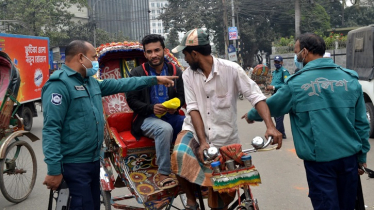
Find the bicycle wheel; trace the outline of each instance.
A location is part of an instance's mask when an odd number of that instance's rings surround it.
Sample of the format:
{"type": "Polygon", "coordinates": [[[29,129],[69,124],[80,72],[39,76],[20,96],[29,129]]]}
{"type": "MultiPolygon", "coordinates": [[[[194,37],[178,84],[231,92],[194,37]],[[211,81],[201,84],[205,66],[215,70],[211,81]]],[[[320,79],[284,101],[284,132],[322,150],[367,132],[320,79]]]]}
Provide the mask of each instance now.
{"type": "Polygon", "coordinates": [[[9,201],[14,203],[18,203],[24,201],[30,194],[34,186],[36,178],[37,172],[37,164],[35,155],[33,150],[31,146],[27,143],[23,141],[15,141],[9,145],[9,146],[6,150],[5,159],[0,160],[0,189],[5,198],[9,201]]]}
{"type": "Polygon", "coordinates": [[[111,210],[111,193],[110,191],[106,191],[102,190],[101,186],[100,188],[101,190],[101,204],[103,204],[105,208],[105,210],[111,210]]]}

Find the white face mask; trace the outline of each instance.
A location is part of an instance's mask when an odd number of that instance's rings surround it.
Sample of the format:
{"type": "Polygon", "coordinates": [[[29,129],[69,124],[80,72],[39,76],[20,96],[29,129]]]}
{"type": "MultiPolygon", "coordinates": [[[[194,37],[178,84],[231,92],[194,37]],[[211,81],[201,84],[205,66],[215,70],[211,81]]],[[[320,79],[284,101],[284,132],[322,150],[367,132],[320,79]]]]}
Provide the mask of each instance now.
{"type": "Polygon", "coordinates": [[[99,65],[98,61],[92,61],[89,59],[84,55],[83,55],[84,57],[90,61],[91,61],[92,67],[90,68],[88,68],[82,64],[82,67],[83,65],[86,69],[86,75],[87,77],[95,75],[99,69],[99,65]]]}
{"type": "Polygon", "coordinates": [[[303,62],[304,62],[305,58],[305,56],[302,60],[301,62],[300,60],[299,62],[298,57],[302,52],[305,48],[304,48],[297,54],[295,54],[294,59],[295,65],[298,69],[302,69],[304,66],[303,62]]]}

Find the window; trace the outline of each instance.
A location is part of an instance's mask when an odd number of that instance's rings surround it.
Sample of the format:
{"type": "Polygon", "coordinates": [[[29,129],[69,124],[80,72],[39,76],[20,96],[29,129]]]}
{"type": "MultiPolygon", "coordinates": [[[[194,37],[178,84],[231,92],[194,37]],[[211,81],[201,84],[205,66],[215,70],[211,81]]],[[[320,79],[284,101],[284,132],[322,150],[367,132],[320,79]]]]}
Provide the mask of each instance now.
{"type": "Polygon", "coordinates": [[[159,8],[160,7],[160,3],[157,3],[157,7],[159,8]]]}
{"type": "Polygon", "coordinates": [[[163,3],[161,3],[161,7],[163,7],[163,3]]]}
{"type": "Polygon", "coordinates": [[[153,33],[156,33],[156,29],[153,29],[153,33]]]}
{"type": "Polygon", "coordinates": [[[157,14],[160,14],[160,10],[157,10],[157,14]]]}
{"type": "Polygon", "coordinates": [[[160,28],[162,24],[160,23],[158,23],[158,25],[160,28]]]}
{"type": "Polygon", "coordinates": [[[166,3],[163,5],[166,7],[169,5],[166,3]]]}
{"type": "Polygon", "coordinates": [[[161,29],[158,29],[158,33],[161,33],[161,29]]]}
{"type": "Polygon", "coordinates": [[[151,19],[154,20],[155,20],[155,16],[152,16],[151,19]]]}
{"type": "Polygon", "coordinates": [[[155,27],[156,25],[156,23],[152,23],[152,26],[155,27]]]}
{"type": "Polygon", "coordinates": [[[151,7],[154,7],[155,6],[154,3],[151,3],[151,7]]]}
{"type": "Polygon", "coordinates": [[[152,14],[155,14],[155,10],[152,10],[152,14]]]}

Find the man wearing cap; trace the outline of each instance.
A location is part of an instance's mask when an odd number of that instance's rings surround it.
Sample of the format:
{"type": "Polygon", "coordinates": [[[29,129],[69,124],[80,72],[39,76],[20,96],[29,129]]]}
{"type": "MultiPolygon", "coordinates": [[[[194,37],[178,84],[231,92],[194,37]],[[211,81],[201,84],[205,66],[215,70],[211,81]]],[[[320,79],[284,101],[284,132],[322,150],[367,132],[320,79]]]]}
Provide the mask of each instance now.
{"type": "MultiPolygon", "coordinates": [[[[283,58],[280,56],[276,56],[274,59],[274,65],[276,69],[272,73],[272,80],[271,84],[266,87],[269,90],[273,90],[275,94],[279,88],[281,88],[285,83],[285,81],[290,74],[289,74],[288,70],[283,67],[283,58]]],[[[276,127],[278,131],[282,133],[283,140],[287,138],[285,132],[284,125],[283,120],[284,122],[284,115],[282,115],[274,118],[276,123],[276,127]]]]}
{"type": "MultiPolygon", "coordinates": [[[[208,35],[203,29],[194,29],[187,32],[182,40],[181,44],[172,50],[173,54],[182,50],[186,61],[190,66],[182,75],[184,83],[185,97],[187,107],[187,111],[182,130],[178,135],[171,159],[173,172],[179,176],[179,181],[187,197],[187,205],[186,209],[198,209],[192,183],[202,186],[212,187],[210,178],[212,171],[208,165],[204,165],[203,151],[211,146],[219,148],[223,146],[236,143],[240,143],[238,135],[238,130],[236,121],[237,117],[237,95],[241,92],[257,110],[264,119],[267,129],[265,136],[274,136],[274,142],[279,144],[277,148],[281,148],[282,137],[281,133],[277,131],[271,119],[269,110],[265,102],[266,98],[262,93],[257,84],[250,79],[239,65],[230,61],[216,58],[211,55],[211,48],[208,35]]],[[[235,196],[231,194],[218,194],[209,189],[209,206],[213,209],[225,209],[235,196]],[[215,197],[218,201],[210,198],[215,197]]]]}

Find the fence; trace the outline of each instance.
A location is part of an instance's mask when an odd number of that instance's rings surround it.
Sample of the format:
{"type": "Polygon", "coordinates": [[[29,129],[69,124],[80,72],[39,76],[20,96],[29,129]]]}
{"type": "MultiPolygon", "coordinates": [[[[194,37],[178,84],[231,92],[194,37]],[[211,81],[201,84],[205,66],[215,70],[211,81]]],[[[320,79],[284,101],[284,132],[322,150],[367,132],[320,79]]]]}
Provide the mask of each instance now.
{"type": "MultiPolygon", "coordinates": [[[[296,68],[295,63],[294,65],[294,60],[295,52],[294,54],[292,50],[292,53],[274,54],[270,55],[270,67],[273,71],[275,69],[274,64],[274,57],[277,56],[282,56],[283,60],[283,67],[287,69],[290,73],[291,74],[293,74],[296,68]]],[[[346,49],[335,49],[333,50],[326,50],[327,53],[328,51],[331,55],[331,59],[333,59],[335,63],[345,68],[346,66],[346,49]]]]}
{"type": "MultiPolygon", "coordinates": [[[[282,46],[272,47],[272,54],[285,54],[294,52],[294,45],[290,45],[288,46],[282,46]]],[[[345,49],[346,47],[346,42],[344,41],[336,41],[334,42],[327,42],[326,45],[326,50],[330,50],[345,49]]]]}

